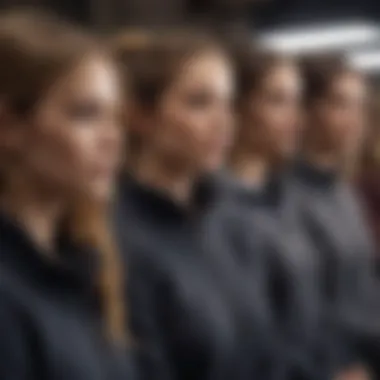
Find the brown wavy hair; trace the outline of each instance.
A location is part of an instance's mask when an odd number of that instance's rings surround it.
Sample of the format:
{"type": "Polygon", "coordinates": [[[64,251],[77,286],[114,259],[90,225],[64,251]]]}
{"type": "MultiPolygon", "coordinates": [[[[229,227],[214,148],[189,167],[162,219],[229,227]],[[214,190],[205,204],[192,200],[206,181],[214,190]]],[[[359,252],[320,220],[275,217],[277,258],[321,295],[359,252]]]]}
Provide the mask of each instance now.
{"type": "MultiPolygon", "coordinates": [[[[0,98],[11,111],[22,117],[29,117],[39,101],[54,84],[59,77],[66,74],[77,65],[87,56],[100,54],[106,58],[108,53],[97,39],[78,28],[61,20],[50,13],[25,10],[10,10],[0,17],[0,98]]],[[[98,291],[102,306],[102,311],[104,315],[106,335],[116,342],[124,342],[125,332],[125,315],[121,266],[119,262],[120,258],[116,250],[112,235],[107,224],[106,208],[87,199],[79,201],[68,211],[67,224],[69,232],[74,241],[91,246],[99,254],[100,266],[98,281],[98,291]]],[[[13,163],[3,160],[4,165],[13,163]]],[[[1,178],[5,182],[7,178],[1,178]]]]}

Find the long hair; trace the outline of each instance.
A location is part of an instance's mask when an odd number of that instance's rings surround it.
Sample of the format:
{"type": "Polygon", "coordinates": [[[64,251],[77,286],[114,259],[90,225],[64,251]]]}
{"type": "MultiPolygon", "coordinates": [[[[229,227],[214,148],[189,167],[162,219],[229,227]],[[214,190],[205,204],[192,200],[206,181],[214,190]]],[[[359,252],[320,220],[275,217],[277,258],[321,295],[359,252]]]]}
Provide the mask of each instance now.
{"type": "MultiPolygon", "coordinates": [[[[0,99],[10,111],[21,117],[29,117],[33,112],[37,104],[60,77],[68,73],[80,63],[84,56],[91,54],[108,54],[97,40],[83,31],[47,13],[28,10],[14,10],[4,14],[0,18],[0,99]]],[[[98,281],[98,290],[104,316],[106,335],[117,341],[123,341],[125,331],[124,327],[125,321],[122,293],[123,279],[118,255],[110,232],[106,222],[106,208],[88,200],[78,200],[68,212],[67,219],[68,229],[75,242],[84,243],[94,249],[98,253],[101,265],[98,281]]],[[[2,173],[4,182],[8,179],[2,173]]]]}

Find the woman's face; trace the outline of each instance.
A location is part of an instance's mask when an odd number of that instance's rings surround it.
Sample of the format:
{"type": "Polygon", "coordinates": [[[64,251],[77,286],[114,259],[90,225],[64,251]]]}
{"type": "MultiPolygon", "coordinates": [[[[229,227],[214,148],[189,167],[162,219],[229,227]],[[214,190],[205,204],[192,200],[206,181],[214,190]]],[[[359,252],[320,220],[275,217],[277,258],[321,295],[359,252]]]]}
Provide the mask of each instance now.
{"type": "Polygon", "coordinates": [[[117,74],[111,63],[99,57],[84,61],[68,75],[59,79],[37,106],[33,115],[28,121],[28,125],[22,128],[21,145],[21,168],[38,181],[46,188],[68,195],[85,195],[99,200],[109,198],[115,174],[119,163],[121,151],[121,129],[119,125],[119,114],[121,102],[117,74]]]}
{"type": "Polygon", "coordinates": [[[247,102],[243,121],[248,144],[256,151],[269,157],[286,158],[294,155],[297,145],[299,133],[299,119],[301,92],[302,88],[301,83],[300,76],[296,67],[290,63],[283,63],[274,67],[262,81],[260,89],[251,95],[247,102]]]}
{"type": "Polygon", "coordinates": [[[329,94],[314,107],[314,111],[311,115],[313,122],[313,128],[318,128],[319,138],[324,148],[336,151],[343,154],[351,152],[353,153],[360,148],[360,144],[363,138],[367,115],[367,102],[366,85],[363,79],[358,75],[354,73],[345,73],[338,77],[332,84],[329,94]]]}
{"type": "Polygon", "coordinates": [[[227,148],[231,145],[233,120],[231,107],[233,94],[233,80],[231,68],[225,59],[215,53],[204,53],[187,61],[172,84],[164,93],[157,107],[154,130],[149,137],[149,143],[156,152],[166,159],[169,164],[185,167],[197,172],[207,172],[215,170],[221,166],[225,157],[227,148]]]}

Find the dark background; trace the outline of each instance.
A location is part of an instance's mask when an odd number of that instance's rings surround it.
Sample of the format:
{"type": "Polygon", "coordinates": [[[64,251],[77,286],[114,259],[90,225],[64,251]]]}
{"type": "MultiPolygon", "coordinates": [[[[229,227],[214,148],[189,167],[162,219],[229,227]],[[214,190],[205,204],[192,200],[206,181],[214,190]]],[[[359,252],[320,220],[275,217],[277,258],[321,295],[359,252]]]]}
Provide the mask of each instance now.
{"type": "Polygon", "coordinates": [[[19,5],[40,6],[52,9],[59,12],[65,16],[85,24],[104,29],[108,29],[120,26],[141,26],[178,25],[189,24],[193,25],[200,24],[224,26],[233,24],[247,27],[253,30],[260,28],[270,28],[277,26],[299,24],[308,24],[322,20],[332,20],[363,19],[380,21],[380,0],[374,0],[0,0],[0,6],[5,7],[19,5]]]}

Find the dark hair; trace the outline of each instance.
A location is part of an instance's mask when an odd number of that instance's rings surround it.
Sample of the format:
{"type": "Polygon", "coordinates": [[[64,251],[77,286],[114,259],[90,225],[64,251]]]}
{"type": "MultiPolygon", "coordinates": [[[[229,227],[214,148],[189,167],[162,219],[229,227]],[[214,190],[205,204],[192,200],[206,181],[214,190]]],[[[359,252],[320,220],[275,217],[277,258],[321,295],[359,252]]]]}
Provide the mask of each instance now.
{"type": "Polygon", "coordinates": [[[110,39],[110,47],[115,59],[119,63],[119,67],[122,73],[123,84],[124,90],[128,93],[132,86],[132,81],[135,76],[130,74],[130,72],[135,72],[142,59],[142,55],[146,53],[151,47],[156,36],[152,31],[143,29],[127,29],[119,32],[110,39]]]}
{"type": "MultiPolygon", "coordinates": [[[[94,37],[48,13],[29,10],[13,10],[3,14],[0,18],[0,98],[7,110],[21,117],[27,117],[34,111],[35,107],[59,78],[69,72],[87,56],[108,54],[94,37]]],[[[108,334],[115,339],[124,339],[124,300],[122,296],[122,275],[119,262],[119,256],[115,248],[111,234],[106,222],[106,217],[102,206],[89,201],[80,199],[74,207],[68,211],[68,228],[74,240],[92,246],[99,254],[101,265],[99,280],[99,295],[101,299],[108,334]]],[[[4,185],[7,181],[6,174],[7,166],[12,164],[11,158],[3,161],[5,165],[1,167],[4,185]]],[[[1,152],[6,159],[6,152],[1,152]]]]}
{"type": "MultiPolygon", "coordinates": [[[[182,30],[162,31],[154,35],[146,34],[147,38],[142,40],[138,43],[131,43],[130,39],[119,40],[119,44],[114,48],[119,64],[123,67],[124,75],[128,80],[128,86],[133,104],[144,113],[153,111],[165,90],[169,87],[188,60],[204,53],[214,52],[228,59],[226,52],[217,40],[207,35],[192,33],[182,30]]],[[[128,165],[133,166],[134,159],[139,153],[142,144],[141,137],[138,133],[134,133],[133,122],[130,121],[131,126],[127,140],[128,165]]]]}
{"type": "Polygon", "coordinates": [[[167,33],[163,32],[155,38],[151,38],[147,44],[141,45],[130,54],[130,50],[127,46],[119,48],[119,57],[130,72],[131,81],[130,83],[132,96],[140,106],[153,109],[162,94],[175,78],[185,63],[194,56],[207,52],[213,51],[224,55],[225,53],[223,49],[217,41],[208,36],[200,35],[196,35],[180,31],[172,31],[167,33]]]}
{"type": "Polygon", "coordinates": [[[335,79],[341,75],[347,73],[356,73],[354,69],[349,64],[347,60],[341,55],[323,55],[319,56],[315,56],[304,58],[301,62],[301,68],[304,84],[304,95],[305,105],[309,105],[314,101],[323,98],[328,94],[335,79]]]}
{"type": "MultiPolygon", "coordinates": [[[[234,65],[236,72],[236,100],[235,105],[238,116],[244,116],[246,108],[252,98],[252,95],[259,93],[263,88],[265,79],[271,74],[274,69],[284,66],[292,66],[296,65],[296,61],[289,57],[264,48],[263,46],[254,45],[251,38],[246,37],[238,41],[230,41],[230,51],[233,58],[234,65]]],[[[238,124],[236,130],[234,142],[230,155],[230,163],[232,166],[236,164],[240,158],[239,156],[246,142],[246,132],[252,128],[250,124],[248,129],[246,125],[238,124]]]]}
{"type": "Polygon", "coordinates": [[[230,46],[230,50],[233,60],[236,72],[236,105],[239,106],[253,93],[261,88],[263,80],[274,68],[280,65],[294,63],[290,57],[265,49],[259,46],[254,46],[251,41],[245,41],[243,42],[236,42],[230,46]]]}

